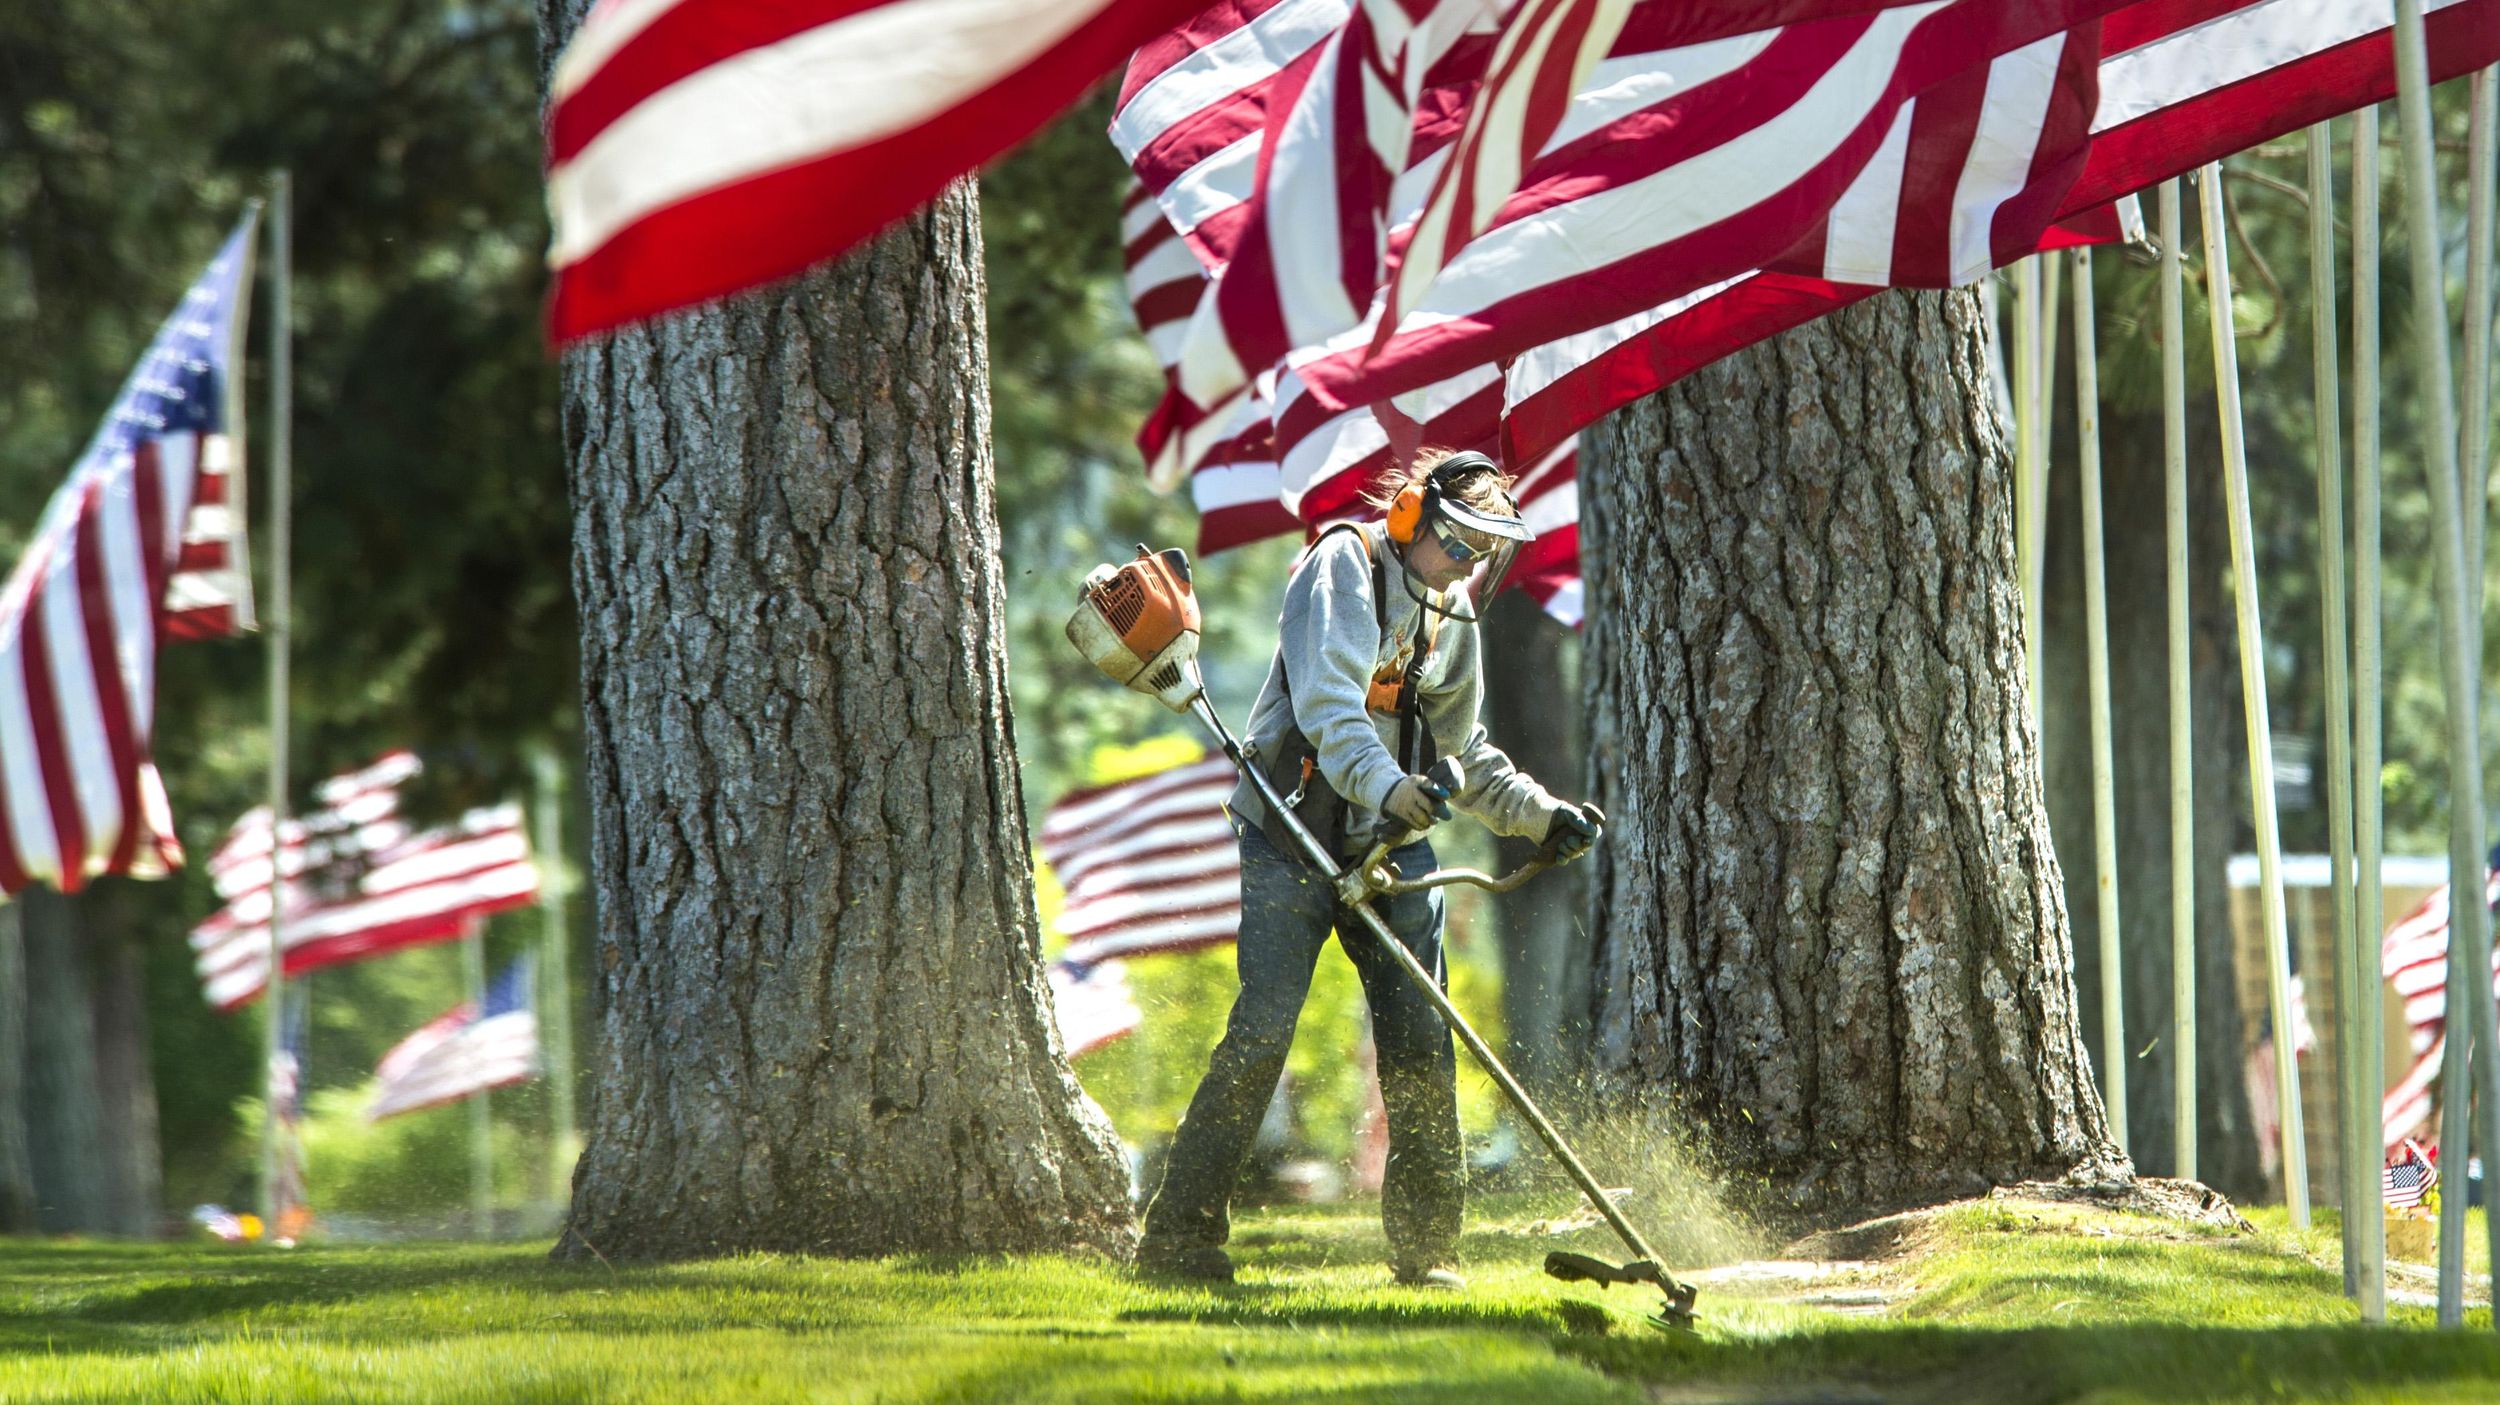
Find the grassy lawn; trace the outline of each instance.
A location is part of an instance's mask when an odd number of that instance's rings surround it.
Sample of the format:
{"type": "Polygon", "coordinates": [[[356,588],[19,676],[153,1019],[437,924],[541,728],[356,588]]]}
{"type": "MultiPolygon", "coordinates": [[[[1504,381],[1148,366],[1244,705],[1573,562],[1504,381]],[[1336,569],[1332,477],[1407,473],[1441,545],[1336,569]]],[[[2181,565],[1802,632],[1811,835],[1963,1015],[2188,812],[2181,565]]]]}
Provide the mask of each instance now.
{"type": "Polygon", "coordinates": [[[1460,1295],[1397,1289],[1386,1282],[1376,1224],[1364,1210],[1274,1211],[1247,1217],[1237,1238],[1244,1281],[1228,1289],[1151,1284],[1082,1260],[913,1258],[867,1263],[768,1258],[657,1268],[550,1267],[536,1247],[319,1247],[283,1250],[0,1242],[0,1402],[800,1402],[1277,1400],[1483,1402],[2355,1400],[2500,1400],[2500,1345],[2480,1308],[2461,1334],[2433,1331],[2427,1308],[2398,1308],[2395,1327],[2365,1331],[2337,1291],[2331,1228],[2232,1235],[2070,1207],[2004,1201],[1943,1211],[1887,1258],[1860,1264],[1719,1269],[1705,1283],[1699,1336],[1671,1336],[1642,1325],[1643,1298],[1546,1280],[1536,1267],[1553,1240],[1521,1233],[1535,1207],[1488,1205],[1466,1247],[1472,1287],[1460,1295]]]}

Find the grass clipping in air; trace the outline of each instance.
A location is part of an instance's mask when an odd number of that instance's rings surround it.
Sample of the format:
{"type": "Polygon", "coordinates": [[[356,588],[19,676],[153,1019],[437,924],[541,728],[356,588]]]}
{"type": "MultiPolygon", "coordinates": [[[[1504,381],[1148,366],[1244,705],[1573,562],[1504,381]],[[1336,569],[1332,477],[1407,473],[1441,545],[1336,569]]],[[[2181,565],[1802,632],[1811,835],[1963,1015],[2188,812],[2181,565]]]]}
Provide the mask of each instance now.
{"type": "Polygon", "coordinates": [[[1243,1281],[1227,1288],[1139,1282],[1117,1267],[1079,1259],[912,1257],[862,1263],[771,1257],[660,1267],[551,1266],[537,1247],[320,1247],[280,1250],[17,1242],[0,1244],[0,1402],[714,1402],[1327,1400],[1336,1402],[1841,1401],[2488,1400],[2500,1373],[2500,1350],[2479,1307],[2462,1333],[2432,1331],[2429,1307],[2400,1300],[2391,1328],[2364,1329],[2340,1293],[2331,1217],[2298,1235],[2264,1216],[2249,1230],[2014,1197],[1909,1216],[1879,1232],[1823,1239],[1701,1269],[1703,1330],[1674,1336],[1642,1324],[1654,1294],[1553,1283],[1537,1270],[1548,1247],[1614,1254],[1601,1228],[1547,1237],[1570,1204],[1537,1190],[1479,1200],[1465,1251],[1471,1287],[1455,1294],[1390,1286],[1371,1206],[1250,1213],[1236,1235],[1243,1281]]]}

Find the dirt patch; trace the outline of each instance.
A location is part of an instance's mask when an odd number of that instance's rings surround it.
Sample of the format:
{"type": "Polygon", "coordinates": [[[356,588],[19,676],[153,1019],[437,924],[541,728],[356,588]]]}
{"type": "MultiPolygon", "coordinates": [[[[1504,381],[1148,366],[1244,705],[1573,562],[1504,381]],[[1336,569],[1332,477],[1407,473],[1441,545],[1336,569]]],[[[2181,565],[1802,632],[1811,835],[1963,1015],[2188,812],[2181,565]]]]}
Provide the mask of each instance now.
{"type": "Polygon", "coordinates": [[[1917,1253],[1932,1237],[1939,1217],[1969,1206],[2061,1205],[2128,1214],[2231,1233],[2254,1233],[2254,1229],[2220,1193],[2195,1181],[2144,1177],[2129,1182],[2098,1185],[2032,1182],[1997,1188],[1985,1197],[1907,1211],[1805,1236],[1788,1247],[1788,1258],[1837,1261],[1886,1261],[1917,1253]]]}

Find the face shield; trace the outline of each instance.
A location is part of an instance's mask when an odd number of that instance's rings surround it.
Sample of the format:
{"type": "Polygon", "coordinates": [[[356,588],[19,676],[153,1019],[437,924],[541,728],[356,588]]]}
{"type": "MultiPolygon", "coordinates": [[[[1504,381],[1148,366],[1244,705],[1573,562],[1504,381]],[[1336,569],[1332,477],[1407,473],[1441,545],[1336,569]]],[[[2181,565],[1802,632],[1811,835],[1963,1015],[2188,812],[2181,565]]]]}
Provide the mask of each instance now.
{"type": "MultiPolygon", "coordinates": [[[[1438,494],[1426,529],[1442,553],[1456,563],[1470,568],[1469,574],[1452,585],[1444,595],[1451,607],[1445,609],[1417,596],[1426,608],[1463,622],[1472,622],[1480,616],[1482,605],[1496,594],[1521,549],[1533,536],[1520,518],[1483,512],[1450,497],[1438,494]]],[[[1413,594],[1413,574],[1408,572],[1409,590],[1413,594]]]]}

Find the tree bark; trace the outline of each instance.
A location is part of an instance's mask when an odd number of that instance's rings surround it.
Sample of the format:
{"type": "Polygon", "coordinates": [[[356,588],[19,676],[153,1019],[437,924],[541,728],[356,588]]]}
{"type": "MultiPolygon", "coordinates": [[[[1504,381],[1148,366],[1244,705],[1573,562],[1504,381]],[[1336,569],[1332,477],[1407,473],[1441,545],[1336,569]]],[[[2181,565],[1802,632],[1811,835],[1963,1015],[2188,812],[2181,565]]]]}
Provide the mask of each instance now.
{"type": "MultiPolygon", "coordinates": [[[[1491,904],[1502,961],[1502,1009],[1506,1033],[1506,1058],[1512,1070],[1541,1102],[1570,1097],[1584,1076],[1590,988],[1586,864],[1553,870],[1491,904]]],[[[1499,664],[1485,670],[1485,723],[1508,756],[1557,793],[1575,800],[1586,793],[1584,729],[1575,681],[1577,648],[1568,629],[1519,592],[1507,592],[1488,605],[1484,624],[1486,653],[1499,664]]],[[[1532,858],[1538,846],[1527,839],[1498,838],[1499,870],[1507,871],[1532,858]]]]}
{"type": "Polygon", "coordinates": [[[1595,875],[1600,933],[1596,1053],[1603,1073],[1687,1118],[1723,1169],[1766,1182],[1788,1212],[1820,1220],[1938,1201],[2033,1177],[2124,1178],[2078,1033],[2063,893],[2042,804],[2035,738],[2026,714],[2007,433],[1986,390],[1986,329],[1975,293],[1887,293],[1735,356],[1609,418],[1584,437],[1584,566],[1591,594],[1587,671],[1597,796],[1614,820],[1595,875]]]}
{"type": "Polygon", "coordinates": [[[111,1230],[108,1171],[95,1054],[91,986],[73,901],[35,886],[18,894],[27,982],[24,1096],[28,1145],[39,1227],[46,1233],[97,1233],[111,1230]]]}
{"type": "Polygon", "coordinates": [[[20,929],[21,904],[0,899],[0,1234],[25,1234],[39,1229],[28,1145],[28,1128],[23,1084],[28,1048],[26,1041],[26,973],[20,929]]]}
{"type": "Polygon", "coordinates": [[[778,1249],[835,1253],[1088,1249],[1124,1256],[1135,1237],[1125,1169],[1112,1131],[1069,1072],[1047,1005],[1004,667],[1004,591],[993,508],[977,199],[968,181],[837,266],[571,352],[563,369],[580,612],[598,1007],[585,1150],[559,1255],[653,1258],[778,1249]]]}
{"type": "Polygon", "coordinates": [[[88,963],[98,1106],[102,1128],[104,1220],[111,1233],[151,1238],[160,1232],[162,1217],[162,1162],[157,1099],[150,1062],[144,963],[126,880],[107,880],[77,897],[88,963]]]}
{"type": "MultiPolygon", "coordinates": [[[[2163,520],[2163,431],[2159,411],[2103,416],[2103,493],[2124,1012],[2130,1068],[2129,1149],[2137,1164],[2171,1175],[2175,1164],[2171,874],[2168,715],[2166,530],[2163,520]]],[[[2215,417],[2210,402],[2190,406],[2191,724],[2199,764],[2193,777],[2198,1015],[2198,1178],[2236,1198],[2269,1194],[2243,1074],[2246,1056],[2228,891],[2228,862],[2246,813],[2245,740],[2227,563],[2229,547],[2219,471],[2195,471],[2221,462],[2215,417]]],[[[2079,1019],[2096,1072],[2102,1058],[2099,942],[2077,491],[2070,432],[2060,446],[2050,502],[2043,655],[2046,794],[2067,890],[2075,956],[2079,1019]]]]}

